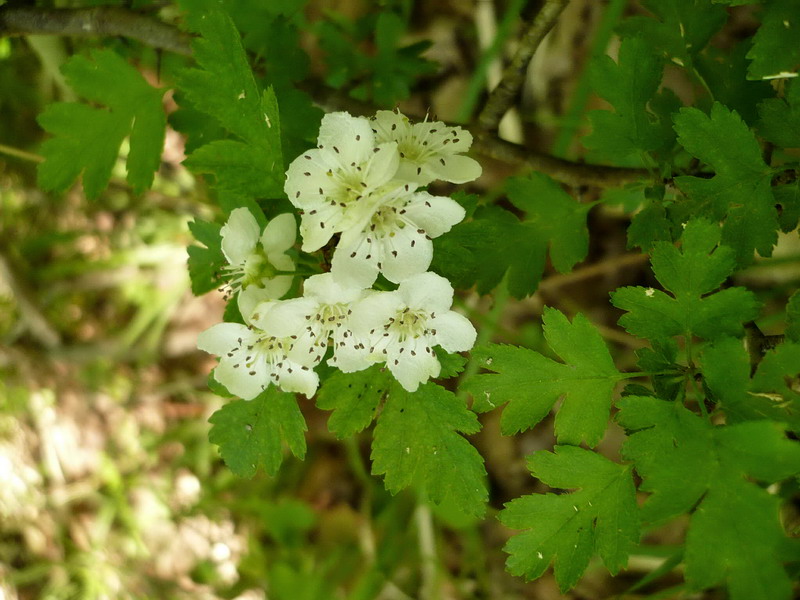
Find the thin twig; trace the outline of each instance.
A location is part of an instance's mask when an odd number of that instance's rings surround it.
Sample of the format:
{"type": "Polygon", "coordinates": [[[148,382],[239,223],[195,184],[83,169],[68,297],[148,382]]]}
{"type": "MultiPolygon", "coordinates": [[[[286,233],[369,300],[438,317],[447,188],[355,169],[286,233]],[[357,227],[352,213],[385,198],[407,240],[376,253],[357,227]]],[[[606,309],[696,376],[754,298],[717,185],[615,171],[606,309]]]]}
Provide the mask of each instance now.
{"type": "Polygon", "coordinates": [[[151,17],[117,7],[103,7],[68,9],[48,9],[33,7],[5,6],[0,9],[0,37],[39,34],[78,36],[121,36],[137,40],[150,47],[163,49],[185,56],[191,56],[191,36],[170,25],[151,17]]]}
{"type": "Polygon", "coordinates": [[[40,163],[44,161],[44,157],[37,154],[32,153],[2,144],[0,144],[0,154],[4,154],[28,161],[40,163]]]}
{"type": "Polygon", "coordinates": [[[541,9],[528,28],[521,40],[518,50],[503,73],[502,80],[489,96],[485,105],[478,118],[479,125],[486,131],[492,131],[496,130],[501,119],[515,99],[523,83],[528,64],[544,38],[554,25],[557,19],[566,6],[569,0],[545,0],[541,9]]]}

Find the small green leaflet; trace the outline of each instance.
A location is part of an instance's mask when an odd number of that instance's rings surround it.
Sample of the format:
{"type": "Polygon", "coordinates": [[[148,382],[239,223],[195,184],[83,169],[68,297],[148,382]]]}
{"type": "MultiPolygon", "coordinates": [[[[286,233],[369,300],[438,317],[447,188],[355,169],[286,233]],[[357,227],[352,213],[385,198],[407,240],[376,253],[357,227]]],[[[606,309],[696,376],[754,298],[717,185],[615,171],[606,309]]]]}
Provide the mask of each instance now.
{"type": "Polygon", "coordinates": [[[281,152],[280,127],[277,102],[271,88],[261,94],[254,79],[238,33],[229,16],[220,10],[207,10],[194,21],[202,36],[193,42],[195,58],[200,68],[187,69],[178,76],[178,84],[185,97],[194,108],[212,117],[240,140],[229,139],[213,141],[196,149],[186,161],[188,167],[198,173],[210,173],[216,177],[218,186],[222,191],[253,197],[280,197],[283,192],[284,166],[281,152]]]}
{"type": "Polygon", "coordinates": [[[533,494],[510,501],[499,515],[501,522],[508,527],[525,531],[512,537],[503,549],[510,554],[506,567],[513,575],[522,575],[531,580],[542,575],[552,561],[556,579],[562,593],[574,586],[585,570],[592,555],[597,553],[611,573],[615,574],[627,564],[628,555],[639,539],[639,518],[631,467],[614,463],[596,453],[572,446],[556,446],[555,452],[537,451],[527,460],[531,473],[552,488],[580,490],[569,494],[533,494]]]}
{"type": "Polygon", "coordinates": [[[473,356],[480,366],[495,373],[476,375],[462,387],[475,398],[474,409],[480,412],[488,411],[503,403],[508,403],[501,417],[502,434],[509,435],[531,428],[548,415],[556,401],[563,396],[564,401],[556,416],[555,429],[558,442],[577,445],[584,441],[593,447],[601,440],[607,425],[613,389],[618,381],[626,376],[617,371],[602,338],[585,316],[577,314],[571,324],[565,315],[553,308],[545,308],[543,319],[544,335],[549,345],[566,363],[560,363],[531,350],[512,346],[493,344],[475,349],[473,356]]]}
{"type": "Polygon", "coordinates": [[[614,112],[599,110],[589,112],[593,132],[582,140],[587,149],[599,152],[604,156],[617,159],[642,152],[653,151],[673,143],[674,135],[667,123],[657,123],[655,117],[648,109],[648,104],[656,93],[662,77],[662,61],[641,37],[624,39],[619,49],[619,62],[615,63],[609,56],[604,55],[599,58],[590,71],[592,82],[597,93],[614,106],[614,112]]]}
{"type": "Polygon", "coordinates": [[[488,497],[482,456],[459,432],[466,434],[476,433],[481,428],[477,418],[453,393],[433,383],[427,383],[411,394],[395,384],[391,388],[375,428],[371,455],[373,475],[384,475],[385,486],[393,494],[413,484],[437,505],[447,498],[457,503],[466,514],[482,517],[488,497]]]}
{"type": "Polygon", "coordinates": [[[758,126],[759,133],[766,139],[778,146],[790,148],[800,148],[800,81],[795,79],[786,84],[785,98],[771,98],[763,101],[758,107],[760,119],[758,126]]]}
{"type": "Polygon", "coordinates": [[[793,342],[800,342],[800,291],[796,291],[789,299],[786,310],[786,324],[785,335],[787,339],[793,342]]]}
{"type": "Polygon", "coordinates": [[[363,371],[352,373],[343,373],[337,369],[324,383],[316,396],[317,406],[321,409],[334,411],[328,422],[328,429],[340,439],[352,436],[369,426],[375,417],[380,403],[390,386],[392,377],[377,364],[363,371]]]}
{"type": "Polygon", "coordinates": [[[745,480],[744,475],[764,483],[778,482],[800,473],[800,444],[786,438],[780,425],[763,420],[716,427],[679,404],[650,397],[628,396],[619,401],[618,421],[631,433],[623,448],[623,456],[634,461],[636,469],[643,479],[640,489],[653,492],[642,507],[642,517],[644,521],[658,522],[690,510],[701,501],[691,518],[687,536],[685,557],[687,583],[698,589],[726,582],[733,600],[749,600],[753,598],[788,599],[791,594],[791,584],[781,565],[781,554],[785,538],[779,519],[777,498],[761,487],[745,480]]]}
{"type": "Polygon", "coordinates": [[[763,161],[760,148],[753,133],[737,114],[716,101],[712,108],[710,117],[696,108],[683,108],[674,119],[679,141],[689,153],[713,168],[716,174],[712,179],[686,176],[676,177],[676,184],[690,199],[693,214],[710,218],[716,221],[724,220],[722,242],[734,248],[740,267],[752,263],[754,250],[763,256],[770,256],[777,237],[778,224],[774,198],[771,189],[771,170],[763,161]]]}
{"type": "Polygon", "coordinates": [[[648,339],[662,339],[678,335],[688,336],[693,334],[706,339],[740,335],[742,331],[741,324],[757,317],[759,305],[752,293],[743,288],[729,288],[714,294],[706,295],[719,287],[735,268],[733,250],[720,244],[720,228],[704,219],[687,223],[682,238],[681,250],[666,242],[657,242],[654,247],[651,260],[653,271],[659,281],[673,296],[652,288],[634,287],[621,287],[611,295],[613,305],[629,312],[619,319],[619,323],[631,334],[648,339]]]}
{"type": "Polygon", "coordinates": [[[750,371],[750,358],[741,340],[724,339],[705,349],[701,357],[702,370],[706,384],[713,395],[721,404],[726,416],[726,422],[731,423],[761,419],[767,419],[785,423],[796,432],[800,432],[800,394],[791,386],[800,374],[800,344],[787,341],[766,353],[759,363],[752,380],[748,375],[750,371]]]}
{"type": "Polygon", "coordinates": [[[797,42],[800,29],[800,4],[795,0],[773,0],[765,6],[762,18],[762,24],[753,38],[753,46],[747,56],[752,61],[748,73],[749,79],[769,79],[797,76],[800,59],[800,46],[797,42]]]}
{"type": "Polygon", "coordinates": [[[49,105],[37,119],[43,129],[54,136],[43,143],[41,151],[46,160],[38,168],[38,183],[43,189],[64,193],[83,172],[83,184],[86,196],[91,199],[97,198],[108,184],[125,137],[130,137],[130,149],[127,159],[127,180],[135,192],[140,193],[149,188],[158,169],[164,142],[166,119],[161,100],[164,91],[150,86],[138,71],[117,54],[109,50],[93,50],[89,58],[75,54],[62,68],[67,81],[79,96],[106,108],[96,108],[87,104],[59,102],[49,105]]]}
{"type": "Polygon", "coordinates": [[[192,245],[187,247],[188,259],[188,265],[193,295],[199,296],[216,288],[219,284],[219,271],[227,262],[221,250],[221,238],[220,231],[222,227],[218,224],[194,219],[189,225],[190,230],[196,240],[206,247],[192,245]]]}
{"type": "Polygon", "coordinates": [[[509,291],[514,297],[523,298],[536,290],[543,274],[548,247],[553,265],[560,272],[564,273],[585,258],[588,248],[587,214],[592,205],[579,203],[546,175],[533,172],[529,176],[509,178],[507,187],[509,200],[526,215],[522,222],[510,212],[498,207],[490,207],[477,210],[472,220],[458,225],[450,232],[434,241],[434,260],[431,269],[447,277],[458,287],[469,287],[477,283],[479,293],[488,293],[501,282],[503,276],[507,273],[509,291]]]}
{"type": "Polygon", "coordinates": [[[271,386],[252,401],[236,400],[229,402],[211,416],[209,421],[212,425],[209,435],[210,442],[219,446],[221,455],[227,466],[238,476],[251,478],[261,466],[270,475],[276,475],[283,458],[282,439],[286,442],[292,453],[301,459],[305,456],[306,448],[304,433],[307,427],[293,394],[284,393],[271,386]]]}

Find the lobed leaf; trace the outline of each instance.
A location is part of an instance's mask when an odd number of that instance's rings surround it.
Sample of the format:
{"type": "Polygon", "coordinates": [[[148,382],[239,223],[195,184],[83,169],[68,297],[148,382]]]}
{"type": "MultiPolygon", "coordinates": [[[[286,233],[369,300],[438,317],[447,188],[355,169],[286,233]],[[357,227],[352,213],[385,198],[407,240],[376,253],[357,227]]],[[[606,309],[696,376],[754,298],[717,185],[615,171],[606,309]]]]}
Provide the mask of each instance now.
{"type": "Polygon", "coordinates": [[[354,373],[344,373],[338,370],[326,380],[317,394],[316,400],[318,408],[334,411],[328,422],[329,429],[340,439],[346,438],[368,427],[375,417],[381,401],[390,387],[392,379],[380,366],[374,365],[368,369],[354,373]]]}

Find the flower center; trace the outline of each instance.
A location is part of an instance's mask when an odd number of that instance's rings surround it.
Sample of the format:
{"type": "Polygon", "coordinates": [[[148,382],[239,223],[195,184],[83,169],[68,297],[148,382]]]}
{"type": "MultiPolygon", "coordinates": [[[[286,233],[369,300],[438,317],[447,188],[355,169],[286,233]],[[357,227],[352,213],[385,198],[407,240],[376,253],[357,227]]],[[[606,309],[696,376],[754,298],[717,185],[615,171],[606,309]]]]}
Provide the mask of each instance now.
{"type": "Polygon", "coordinates": [[[385,327],[386,330],[396,335],[401,343],[409,338],[417,338],[428,333],[427,322],[431,315],[426,311],[420,309],[414,310],[407,307],[401,310],[398,310],[395,317],[391,319],[385,327]]]}

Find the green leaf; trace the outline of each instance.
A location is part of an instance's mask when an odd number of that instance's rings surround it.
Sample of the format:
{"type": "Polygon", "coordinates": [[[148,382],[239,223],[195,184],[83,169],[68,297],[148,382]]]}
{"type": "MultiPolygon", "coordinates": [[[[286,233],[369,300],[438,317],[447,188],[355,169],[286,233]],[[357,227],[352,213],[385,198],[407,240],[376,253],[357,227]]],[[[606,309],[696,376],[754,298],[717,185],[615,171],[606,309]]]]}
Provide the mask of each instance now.
{"type": "Polygon", "coordinates": [[[200,68],[188,69],[179,74],[178,85],[184,96],[194,108],[212,117],[223,127],[241,140],[215,141],[199,148],[191,154],[186,164],[196,172],[214,174],[221,190],[261,197],[280,197],[283,192],[284,167],[281,151],[281,137],[277,101],[272,88],[260,93],[252,73],[237,30],[228,15],[217,9],[202,12],[194,21],[201,36],[193,41],[194,56],[200,68]]]}
{"type": "Polygon", "coordinates": [[[625,397],[619,403],[618,421],[631,433],[623,448],[623,456],[634,461],[636,469],[643,479],[641,490],[653,492],[641,508],[644,521],[658,522],[689,510],[696,502],[701,501],[690,520],[685,553],[687,582],[694,588],[710,587],[725,582],[729,586],[732,598],[790,598],[789,580],[781,565],[780,553],[785,539],[780,523],[777,499],[763,488],[745,480],[746,476],[765,483],[773,483],[796,475],[800,470],[800,444],[786,438],[782,426],[766,421],[755,421],[717,427],[690,412],[680,404],[647,397],[625,397]]]}
{"type": "Polygon", "coordinates": [[[550,563],[554,563],[555,576],[562,593],[573,587],[585,570],[593,552],[598,554],[613,575],[626,565],[629,554],[639,539],[639,522],[634,487],[630,467],[616,464],[598,454],[573,446],[556,446],[555,452],[537,451],[529,458],[528,465],[533,475],[552,488],[580,489],[570,494],[539,494],[524,496],[509,502],[499,516],[502,523],[510,528],[527,530],[512,537],[504,548],[510,555],[506,565],[512,574],[525,576],[528,580],[540,577],[550,563]]]}
{"type": "Polygon", "coordinates": [[[477,418],[453,393],[435,384],[427,383],[412,394],[393,384],[375,428],[371,457],[373,474],[384,475],[386,488],[393,494],[413,484],[437,505],[448,497],[460,505],[465,513],[480,516],[484,513],[488,494],[485,482],[485,471],[480,453],[458,432],[466,434],[476,433],[480,428],[477,418]]]}
{"type": "Polygon", "coordinates": [[[199,296],[216,288],[219,284],[220,280],[219,276],[220,270],[227,262],[221,250],[221,242],[220,225],[195,219],[189,223],[189,228],[196,240],[205,246],[192,245],[187,248],[188,258],[188,265],[193,295],[194,294],[199,296]]]}
{"type": "Polygon", "coordinates": [[[794,80],[786,84],[786,93],[784,98],[770,98],[759,104],[758,111],[760,119],[758,125],[759,132],[764,138],[778,146],[792,148],[800,148],[800,82],[794,80]]]}
{"type": "Polygon", "coordinates": [[[209,440],[220,447],[220,453],[227,466],[238,476],[250,478],[255,474],[259,467],[263,467],[269,475],[276,475],[283,458],[282,443],[284,439],[293,454],[302,460],[306,451],[304,432],[308,429],[293,394],[284,393],[271,386],[252,401],[238,400],[227,403],[210,417],[209,421],[212,425],[209,435],[209,440]]]}
{"type": "Polygon", "coordinates": [[[317,405],[320,409],[334,411],[328,422],[328,429],[341,439],[351,436],[369,426],[375,417],[381,401],[388,390],[392,379],[381,367],[375,365],[366,370],[354,373],[344,373],[337,370],[323,384],[316,397],[317,405]]]}
{"type": "Polygon", "coordinates": [[[678,133],[678,140],[688,152],[713,168],[716,173],[712,179],[684,176],[676,178],[676,184],[691,199],[693,214],[716,220],[724,220],[722,241],[736,250],[738,264],[745,265],[752,262],[754,250],[765,256],[770,256],[777,237],[778,224],[774,198],[771,191],[771,169],[763,162],[761,151],[753,133],[737,114],[718,103],[714,103],[710,117],[696,108],[683,108],[675,118],[675,128],[678,133]]]}
{"type": "Polygon", "coordinates": [[[45,160],[38,168],[38,184],[46,190],[62,192],[69,188],[82,172],[85,195],[91,199],[98,197],[108,184],[122,144],[126,137],[130,137],[130,149],[127,160],[127,180],[136,193],[140,193],[149,188],[158,169],[164,142],[166,119],[161,100],[164,91],[149,85],[138,71],[117,54],[109,50],[93,50],[89,58],[78,55],[72,57],[62,68],[65,78],[78,95],[105,108],[76,103],[52,103],[38,118],[39,124],[54,137],[45,141],[40,150],[45,160]]]}
{"type": "Polygon", "coordinates": [[[694,335],[709,339],[742,334],[742,323],[757,317],[758,304],[753,294],[743,288],[729,288],[710,295],[734,270],[735,262],[731,248],[719,245],[720,231],[717,226],[704,220],[697,220],[686,224],[680,250],[665,241],[654,244],[651,261],[654,273],[665,289],[672,292],[672,296],[654,288],[632,287],[620,288],[611,295],[613,305],[629,312],[619,319],[619,324],[633,335],[650,339],[661,339],[678,335],[694,335]]]}
{"type": "Polygon", "coordinates": [[[533,427],[545,417],[559,398],[565,397],[554,422],[558,443],[579,444],[584,441],[594,447],[602,438],[607,425],[613,389],[622,376],[616,369],[605,344],[597,331],[583,315],[577,314],[571,324],[557,309],[545,308],[543,319],[545,338],[550,346],[566,363],[560,363],[531,350],[510,346],[493,344],[474,350],[473,357],[481,366],[495,374],[477,374],[462,387],[475,398],[475,410],[483,412],[507,402],[501,418],[501,429],[504,435],[510,435],[533,427]]]}
{"type": "Polygon", "coordinates": [[[753,39],[753,46],[747,56],[752,61],[748,73],[750,79],[771,79],[781,77],[793,77],[797,75],[800,64],[800,46],[797,42],[800,25],[800,4],[795,0],[773,0],[766,5],[763,13],[761,26],[757,31],[753,39]]]}
{"type": "Polygon", "coordinates": [[[600,152],[605,156],[618,158],[642,152],[654,151],[672,143],[674,136],[670,129],[656,122],[655,115],[648,110],[648,103],[657,91],[662,75],[662,61],[641,37],[623,39],[619,52],[619,60],[616,64],[608,55],[601,55],[590,71],[595,91],[614,107],[614,112],[604,111],[590,111],[589,116],[592,126],[592,133],[583,140],[584,146],[588,149],[600,152]]]}
{"type": "Polygon", "coordinates": [[[560,273],[568,272],[578,262],[585,258],[588,248],[587,214],[592,205],[579,203],[546,175],[534,172],[527,177],[517,177],[509,179],[507,188],[510,201],[525,214],[522,222],[506,210],[494,207],[476,211],[474,220],[455,226],[452,231],[436,240],[432,270],[447,277],[458,287],[469,287],[477,283],[479,293],[487,293],[497,286],[507,272],[509,292],[515,297],[521,298],[531,294],[536,290],[543,274],[548,247],[553,265],[560,273]]]}
{"type": "Polygon", "coordinates": [[[792,342],[800,342],[800,291],[796,291],[789,299],[786,310],[786,322],[785,337],[792,342]]]}

